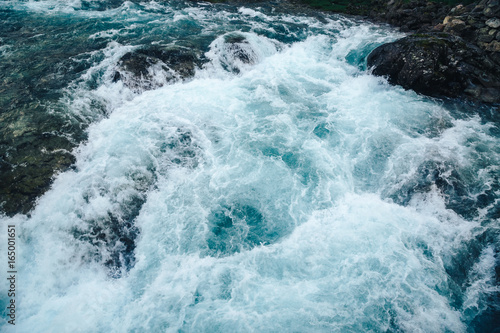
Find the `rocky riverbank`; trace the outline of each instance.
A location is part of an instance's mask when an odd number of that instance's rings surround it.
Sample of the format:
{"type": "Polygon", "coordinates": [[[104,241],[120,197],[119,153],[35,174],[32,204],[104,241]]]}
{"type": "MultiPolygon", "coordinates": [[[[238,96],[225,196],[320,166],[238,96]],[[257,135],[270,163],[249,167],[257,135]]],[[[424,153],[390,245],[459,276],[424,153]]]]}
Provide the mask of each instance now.
{"type": "Polygon", "coordinates": [[[447,6],[423,1],[415,1],[407,3],[400,1],[388,1],[384,7],[383,2],[377,1],[378,5],[369,15],[374,18],[400,27],[404,30],[416,33],[393,43],[386,44],[374,50],[368,58],[368,66],[372,67],[375,75],[387,76],[390,82],[429,96],[440,97],[463,98],[477,102],[500,103],[500,8],[498,0],[483,0],[482,2],[465,5],[460,4],[448,10],[447,6]]]}

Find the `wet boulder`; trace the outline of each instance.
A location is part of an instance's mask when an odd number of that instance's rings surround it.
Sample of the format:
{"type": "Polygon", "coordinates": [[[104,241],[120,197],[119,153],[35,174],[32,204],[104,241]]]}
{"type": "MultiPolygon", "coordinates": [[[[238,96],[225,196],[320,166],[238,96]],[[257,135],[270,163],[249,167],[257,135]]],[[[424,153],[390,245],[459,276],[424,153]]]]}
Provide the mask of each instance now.
{"type": "Polygon", "coordinates": [[[199,68],[202,63],[197,54],[189,49],[175,46],[168,47],[154,47],[144,48],[129,52],[122,56],[117,65],[113,77],[113,82],[121,81],[128,87],[137,92],[154,89],[167,84],[185,80],[194,76],[197,67],[199,68]]]}
{"type": "Polygon", "coordinates": [[[445,33],[428,33],[424,34],[415,34],[391,43],[385,44],[377,48],[367,57],[367,65],[372,68],[374,75],[387,77],[389,82],[428,96],[439,97],[449,97],[453,98],[464,97],[471,100],[492,103],[500,103],[500,71],[498,66],[489,58],[488,53],[456,36],[445,33]]]}
{"type": "Polygon", "coordinates": [[[211,46],[211,51],[209,57],[215,58],[222,68],[227,71],[236,74],[240,73],[251,66],[259,62],[260,58],[256,50],[256,45],[253,45],[246,35],[238,33],[231,33],[220,37],[213,42],[211,46]]]}
{"type": "Polygon", "coordinates": [[[251,64],[255,63],[257,57],[254,52],[251,48],[250,44],[247,39],[243,36],[236,34],[232,34],[234,35],[229,35],[225,36],[224,40],[226,44],[226,47],[229,53],[237,60],[245,64],[251,64]]]}

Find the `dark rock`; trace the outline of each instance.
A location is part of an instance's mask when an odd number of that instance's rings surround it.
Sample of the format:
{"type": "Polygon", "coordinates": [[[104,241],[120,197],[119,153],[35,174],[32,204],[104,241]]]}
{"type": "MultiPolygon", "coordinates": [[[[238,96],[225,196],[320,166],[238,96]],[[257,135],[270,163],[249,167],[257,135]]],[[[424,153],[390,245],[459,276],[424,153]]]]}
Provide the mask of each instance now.
{"type": "MultiPolygon", "coordinates": [[[[115,197],[121,198],[121,200],[112,199],[115,209],[114,211],[101,214],[95,214],[96,217],[89,219],[84,219],[84,223],[78,227],[85,226],[81,229],[73,228],[73,235],[77,240],[90,243],[94,250],[90,259],[103,263],[109,270],[109,276],[116,278],[121,277],[123,273],[127,271],[135,265],[135,255],[134,251],[136,246],[135,240],[139,234],[139,230],[135,225],[135,219],[139,214],[143,204],[146,200],[146,194],[141,191],[140,186],[136,182],[135,186],[126,188],[115,197]]],[[[96,195],[90,191],[83,197],[87,203],[96,195]]],[[[110,190],[107,184],[102,184],[100,190],[103,194],[110,190]]]]}
{"type": "Polygon", "coordinates": [[[467,97],[468,99],[491,103],[500,103],[500,71],[493,61],[481,50],[477,47],[468,43],[459,37],[443,33],[430,33],[428,34],[415,34],[392,43],[383,45],[374,50],[367,58],[368,66],[373,68],[373,74],[381,76],[387,76],[390,83],[400,85],[406,89],[412,89],[421,94],[437,97],[467,97]]]}
{"type": "Polygon", "coordinates": [[[435,32],[440,32],[444,30],[445,25],[443,24],[438,24],[434,26],[431,30],[435,32]]]}
{"type": "Polygon", "coordinates": [[[450,10],[450,14],[456,15],[460,15],[465,13],[467,10],[467,8],[461,4],[458,5],[450,10]]]}
{"type": "MultiPolygon", "coordinates": [[[[372,0],[371,3],[372,10],[370,11],[369,16],[377,20],[383,21],[399,27],[404,31],[426,31],[430,30],[438,24],[442,22],[444,17],[449,13],[450,7],[442,3],[426,1],[416,1],[406,2],[399,0],[392,1],[380,0],[372,0]]],[[[458,15],[463,9],[457,8],[454,15],[458,15]]]]}
{"type": "Polygon", "coordinates": [[[470,12],[475,13],[482,13],[484,11],[484,7],[482,6],[478,6],[480,5],[476,6],[472,9],[472,11],[470,12]]]}
{"type": "Polygon", "coordinates": [[[233,35],[229,35],[225,37],[225,41],[228,45],[228,48],[231,54],[233,54],[235,58],[246,64],[251,64],[255,62],[255,56],[252,51],[252,53],[248,52],[248,47],[244,47],[249,44],[245,37],[240,35],[235,34],[233,35]]]}
{"type": "Polygon", "coordinates": [[[483,14],[487,17],[494,17],[500,14],[500,7],[498,6],[496,7],[489,7],[485,9],[484,8],[483,14]]]}
{"type": "Polygon", "coordinates": [[[224,40],[223,51],[224,55],[221,61],[222,66],[227,70],[236,74],[241,72],[242,66],[247,65],[255,64],[258,60],[258,56],[252,48],[245,36],[236,33],[234,34],[225,35],[224,40]]]}
{"type": "Polygon", "coordinates": [[[493,35],[487,34],[482,34],[484,35],[479,35],[477,39],[478,41],[479,42],[488,43],[492,41],[493,41],[494,37],[493,35]]]}
{"type": "Polygon", "coordinates": [[[487,34],[488,34],[489,30],[489,28],[488,27],[484,27],[478,30],[479,35],[480,34],[484,34],[482,35],[487,34]]]}
{"type": "Polygon", "coordinates": [[[196,53],[186,48],[180,47],[149,47],[151,48],[139,49],[125,54],[120,60],[113,76],[113,81],[121,80],[128,87],[135,91],[139,91],[148,90],[160,87],[166,84],[188,79],[194,76],[196,68],[201,66],[201,61],[196,53]]]}
{"type": "Polygon", "coordinates": [[[36,199],[50,188],[52,181],[53,174],[57,171],[63,171],[71,166],[75,161],[75,157],[68,152],[59,148],[72,146],[67,142],[65,138],[54,136],[49,137],[40,137],[32,142],[27,141],[12,149],[6,154],[0,157],[0,199],[2,211],[9,216],[15,215],[17,213],[27,214],[33,207],[36,199]]]}
{"type": "Polygon", "coordinates": [[[470,190],[463,178],[463,171],[451,163],[429,160],[421,164],[417,169],[413,177],[410,177],[404,185],[393,193],[389,194],[392,199],[399,204],[404,205],[408,205],[413,196],[418,193],[425,193],[433,190],[433,187],[439,191],[445,201],[446,207],[465,217],[470,217],[474,215],[477,208],[474,201],[470,199],[470,190]]]}
{"type": "MultiPolygon", "coordinates": [[[[50,188],[54,173],[66,170],[74,163],[75,159],[71,152],[75,146],[75,142],[83,140],[84,136],[79,127],[72,128],[73,134],[68,127],[74,125],[73,120],[61,119],[56,113],[48,114],[46,107],[20,94],[16,99],[9,99],[11,108],[4,108],[0,116],[0,211],[10,217],[18,213],[27,214],[34,206],[36,199],[50,188]]],[[[0,102],[0,106],[6,105],[0,102]]]]}
{"type": "Polygon", "coordinates": [[[495,40],[485,46],[485,49],[489,51],[493,52],[497,54],[500,53],[500,42],[496,40],[495,40]]]}
{"type": "Polygon", "coordinates": [[[414,1],[392,0],[369,0],[371,9],[368,14],[370,18],[397,26],[403,31],[424,33],[429,32],[439,32],[443,31],[463,38],[468,42],[474,44],[487,52],[490,57],[494,58],[498,57],[494,53],[500,52],[500,48],[495,43],[491,43],[497,38],[496,34],[489,32],[498,25],[500,28],[500,2],[496,0],[485,0],[471,3],[467,5],[459,5],[451,9],[445,2],[435,2],[415,0],[414,1]]]}

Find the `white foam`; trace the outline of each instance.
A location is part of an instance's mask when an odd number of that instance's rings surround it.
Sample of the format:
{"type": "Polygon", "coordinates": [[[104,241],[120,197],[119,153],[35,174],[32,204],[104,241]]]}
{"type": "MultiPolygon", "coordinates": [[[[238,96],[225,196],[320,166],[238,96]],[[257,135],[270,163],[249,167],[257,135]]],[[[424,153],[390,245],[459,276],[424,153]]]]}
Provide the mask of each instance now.
{"type": "MultiPolygon", "coordinates": [[[[436,186],[413,196],[405,207],[387,199],[417,174],[418,167],[427,160],[454,162],[461,169],[485,170],[473,164],[477,146],[494,147],[499,141],[488,134],[488,127],[475,118],[455,121],[445,108],[370,75],[350,60],[363,58],[354,52],[400,36],[368,25],[345,27],[331,19],[326,24],[307,18],[295,18],[289,15],[279,19],[306,21],[326,30],[289,45],[252,32],[231,31],[244,37],[251,64],[239,63],[227,46],[225,33],[213,40],[207,56],[212,62],[197,73],[194,80],[136,94],[110,78],[114,65],[122,55],[136,47],[111,42],[103,52],[105,60],[97,61],[68,91],[66,104],[73,113],[94,122],[88,129],[88,140],[76,150],[76,169],[58,175],[51,189],[40,199],[30,217],[2,218],[4,224],[15,223],[19,229],[21,290],[19,331],[209,331],[228,332],[290,330],[324,332],[401,330],[411,332],[466,332],[467,319],[463,312],[474,308],[491,288],[492,249],[486,249],[473,270],[479,278],[471,281],[463,311],[450,305],[450,283],[446,267],[455,252],[478,234],[479,220],[469,221],[447,208],[445,198],[436,186]],[[91,229],[112,215],[122,215],[136,197],[143,201],[132,221],[141,232],[135,242],[135,265],[114,279],[105,264],[113,250],[79,236],[92,234],[91,229]],[[94,115],[89,100],[101,99],[107,108],[106,117],[94,115]],[[84,83],[97,75],[100,79],[97,90],[86,89],[84,83]],[[260,233],[252,240],[251,227],[240,221],[257,224],[260,233]],[[209,243],[217,241],[227,246],[218,252],[209,243]],[[238,75],[228,73],[224,66],[237,67],[238,75]],[[337,35],[326,28],[335,26],[343,32],[337,35]],[[238,241],[243,247],[230,247],[238,241]]],[[[239,14],[209,11],[210,6],[177,12],[170,19],[223,20],[260,14],[252,9],[240,8],[239,14]]],[[[492,181],[489,172],[483,172],[476,181],[492,181]]]]}
{"type": "Polygon", "coordinates": [[[239,73],[251,69],[252,66],[277,52],[281,43],[257,35],[252,33],[236,32],[232,32],[219,37],[210,44],[210,51],[206,53],[206,57],[211,60],[206,73],[199,75],[208,75],[212,77],[229,70],[231,76],[235,72],[239,73]],[[241,39],[241,41],[233,43],[227,41],[228,38],[241,39]]]}
{"type": "Polygon", "coordinates": [[[270,20],[272,19],[268,16],[260,12],[249,8],[242,7],[238,9],[238,12],[246,16],[249,16],[253,18],[258,17],[265,20],[270,20]]]}
{"type": "Polygon", "coordinates": [[[495,284],[495,270],[496,260],[493,246],[489,246],[483,250],[478,262],[473,267],[471,276],[470,276],[467,289],[465,293],[465,299],[463,307],[463,316],[470,320],[478,314],[488,309],[487,298],[491,297],[500,292],[499,286],[495,284]]]}

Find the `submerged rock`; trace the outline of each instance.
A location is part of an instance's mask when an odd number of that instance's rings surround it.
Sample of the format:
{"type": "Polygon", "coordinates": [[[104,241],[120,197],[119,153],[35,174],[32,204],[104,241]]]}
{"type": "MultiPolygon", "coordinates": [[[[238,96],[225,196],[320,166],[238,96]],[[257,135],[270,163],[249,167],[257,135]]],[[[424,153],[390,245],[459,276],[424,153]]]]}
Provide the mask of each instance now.
{"type": "Polygon", "coordinates": [[[75,160],[71,152],[75,145],[74,140],[80,139],[81,132],[78,128],[73,130],[75,136],[71,137],[62,120],[56,115],[49,115],[44,106],[21,97],[18,102],[12,100],[12,107],[0,114],[0,211],[8,216],[12,216],[18,213],[28,214],[33,207],[37,198],[47,191],[52,183],[54,173],[63,171],[71,167],[75,160]]]}
{"type": "Polygon", "coordinates": [[[487,54],[476,46],[465,41],[460,37],[444,33],[428,33],[408,36],[395,42],[383,45],[374,50],[367,58],[368,66],[373,68],[373,74],[380,76],[386,76],[391,84],[397,84],[407,89],[412,89],[421,94],[437,97],[465,97],[471,100],[492,103],[500,103],[500,71],[496,63],[489,58],[487,54]]]}
{"type": "Polygon", "coordinates": [[[236,34],[232,35],[227,35],[225,38],[225,46],[227,55],[230,56],[233,61],[228,61],[228,69],[233,72],[239,73],[239,69],[237,65],[238,62],[245,64],[254,64],[258,58],[247,39],[243,36],[236,34]]]}
{"type": "Polygon", "coordinates": [[[68,143],[58,143],[65,138],[56,137],[54,138],[40,138],[40,142],[33,143],[27,142],[12,150],[12,152],[0,157],[0,196],[1,210],[6,214],[10,216],[14,215],[18,213],[27,214],[33,207],[36,199],[48,190],[52,182],[54,173],[58,171],[63,171],[71,166],[75,161],[74,156],[67,151],[60,149],[53,151],[48,151],[43,148],[44,144],[64,145],[71,145],[68,143]]]}
{"type": "Polygon", "coordinates": [[[149,90],[160,87],[166,84],[188,79],[194,76],[196,67],[200,67],[202,62],[194,51],[182,47],[154,47],[143,49],[139,49],[125,54],[120,60],[113,76],[113,81],[121,80],[128,87],[135,91],[149,90]]]}
{"type": "Polygon", "coordinates": [[[210,50],[207,54],[207,57],[211,59],[213,63],[221,66],[223,70],[230,72],[234,74],[239,74],[246,69],[257,63],[261,60],[262,52],[268,46],[270,50],[275,46],[265,45],[258,45],[263,41],[250,40],[248,34],[238,33],[229,33],[214,40],[210,46],[210,50]]]}

